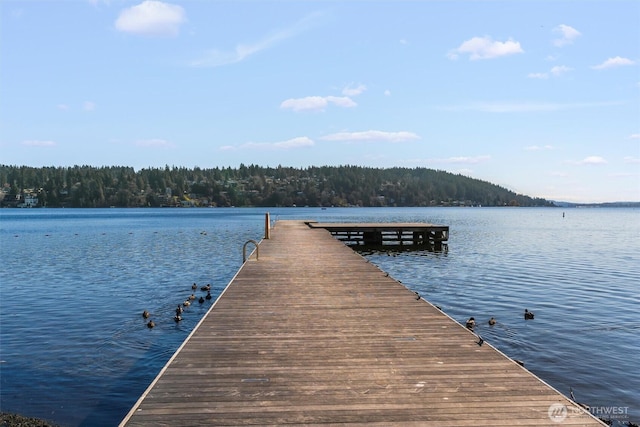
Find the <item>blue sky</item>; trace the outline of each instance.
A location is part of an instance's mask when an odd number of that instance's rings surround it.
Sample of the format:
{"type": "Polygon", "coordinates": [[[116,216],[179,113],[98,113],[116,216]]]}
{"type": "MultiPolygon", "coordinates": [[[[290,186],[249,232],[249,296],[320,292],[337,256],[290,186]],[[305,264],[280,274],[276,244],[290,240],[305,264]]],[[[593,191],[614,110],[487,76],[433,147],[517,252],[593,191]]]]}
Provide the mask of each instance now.
{"type": "Polygon", "coordinates": [[[0,4],[0,164],[37,166],[131,166],[135,168],[174,166],[209,168],[256,164],[264,166],[358,165],[376,167],[428,167],[489,181],[530,196],[578,202],[640,201],[640,1],[597,1],[270,1],[266,0],[212,1],[29,1],[3,0],[0,4]]]}

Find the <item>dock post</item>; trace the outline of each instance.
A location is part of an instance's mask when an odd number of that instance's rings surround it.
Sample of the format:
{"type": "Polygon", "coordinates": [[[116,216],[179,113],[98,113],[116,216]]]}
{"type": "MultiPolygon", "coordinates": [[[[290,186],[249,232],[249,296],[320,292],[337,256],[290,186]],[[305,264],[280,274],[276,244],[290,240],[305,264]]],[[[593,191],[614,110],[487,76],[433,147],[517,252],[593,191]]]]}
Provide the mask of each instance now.
{"type": "Polygon", "coordinates": [[[265,215],[265,233],[264,238],[266,239],[270,239],[270,215],[268,211],[265,215]]]}

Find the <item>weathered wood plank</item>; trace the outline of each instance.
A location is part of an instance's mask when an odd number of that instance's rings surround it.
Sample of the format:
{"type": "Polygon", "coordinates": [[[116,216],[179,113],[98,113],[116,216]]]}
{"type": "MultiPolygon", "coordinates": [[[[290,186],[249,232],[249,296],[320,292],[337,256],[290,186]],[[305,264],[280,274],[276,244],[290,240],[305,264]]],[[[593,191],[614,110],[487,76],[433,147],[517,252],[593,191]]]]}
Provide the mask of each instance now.
{"type": "Polygon", "coordinates": [[[123,421],[121,426],[156,425],[252,425],[321,424],[455,426],[524,426],[557,425],[548,417],[551,404],[565,405],[566,415],[562,425],[603,425],[529,372],[487,344],[479,346],[475,335],[335,239],[323,228],[308,228],[302,221],[279,221],[269,239],[260,243],[260,259],[249,259],[200,323],[123,421]]]}

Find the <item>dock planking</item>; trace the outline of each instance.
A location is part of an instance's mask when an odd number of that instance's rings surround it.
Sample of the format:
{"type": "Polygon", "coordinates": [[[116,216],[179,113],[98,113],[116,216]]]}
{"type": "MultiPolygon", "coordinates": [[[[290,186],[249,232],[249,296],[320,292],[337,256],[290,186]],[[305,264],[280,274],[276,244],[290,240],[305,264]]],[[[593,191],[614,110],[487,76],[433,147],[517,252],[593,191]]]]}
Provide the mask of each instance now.
{"type": "Polygon", "coordinates": [[[259,260],[254,255],[248,259],[205,316],[123,420],[120,426],[341,424],[364,425],[479,426],[604,425],[587,412],[487,343],[479,347],[477,336],[335,239],[324,228],[311,228],[301,221],[278,221],[269,238],[259,243],[259,260]],[[549,409],[554,403],[559,410],[551,415],[566,415],[561,424],[550,420],[549,409]]]}

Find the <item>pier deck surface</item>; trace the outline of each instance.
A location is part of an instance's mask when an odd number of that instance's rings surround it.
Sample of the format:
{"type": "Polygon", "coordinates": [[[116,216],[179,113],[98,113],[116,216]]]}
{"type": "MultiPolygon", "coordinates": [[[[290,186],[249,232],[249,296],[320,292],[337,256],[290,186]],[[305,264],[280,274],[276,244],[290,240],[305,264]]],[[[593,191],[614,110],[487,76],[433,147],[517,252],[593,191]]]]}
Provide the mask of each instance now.
{"type": "Polygon", "coordinates": [[[480,347],[475,335],[335,239],[323,228],[310,228],[301,221],[279,221],[271,232],[271,238],[260,243],[258,260],[253,253],[207,314],[124,419],[121,426],[342,424],[363,425],[469,426],[513,426],[604,425],[522,367],[486,343],[480,347]],[[566,418],[560,423],[550,418],[549,409],[553,404],[552,416],[566,418]]]}

